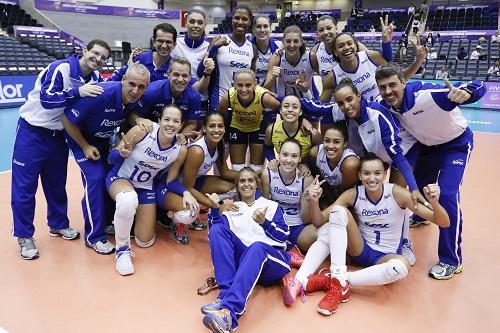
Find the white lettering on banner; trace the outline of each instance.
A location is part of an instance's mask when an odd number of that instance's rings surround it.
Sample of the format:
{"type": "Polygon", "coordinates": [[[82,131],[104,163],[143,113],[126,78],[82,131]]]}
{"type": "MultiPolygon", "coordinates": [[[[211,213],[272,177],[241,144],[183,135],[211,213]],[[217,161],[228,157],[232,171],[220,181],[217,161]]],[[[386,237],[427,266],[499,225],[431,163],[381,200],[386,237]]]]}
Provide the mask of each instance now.
{"type": "Polygon", "coordinates": [[[2,104],[18,102],[25,102],[26,98],[22,97],[22,92],[23,84],[5,84],[4,86],[0,80],[0,105],[2,104]]]}

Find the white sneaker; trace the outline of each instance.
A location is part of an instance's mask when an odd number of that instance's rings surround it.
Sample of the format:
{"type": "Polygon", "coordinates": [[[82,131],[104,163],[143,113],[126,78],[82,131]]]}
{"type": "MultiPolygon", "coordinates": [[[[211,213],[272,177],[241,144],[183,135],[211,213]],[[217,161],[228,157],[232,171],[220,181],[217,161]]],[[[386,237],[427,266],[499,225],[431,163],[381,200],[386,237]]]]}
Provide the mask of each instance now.
{"type": "Polygon", "coordinates": [[[107,255],[112,253],[116,250],[113,244],[107,240],[103,240],[92,244],[86,243],[86,246],[92,248],[99,254],[107,255]]]}
{"type": "Polygon", "coordinates": [[[119,274],[123,276],[130,275],[134,273],[134,267],[132,261],[132,257],[135,256],[131,251],[129,246],[125,245],[116,251],[115,257],[116,259],[116,270],[119,274]]]}
{"type": "Polygon", "coordinates": [[[414,266],[416,262],[416,258],[412,248],[412,243],[409,239],[405,239],[403,240],[402,249],[402,254],[409,262],[411,266],[414,266]]]}

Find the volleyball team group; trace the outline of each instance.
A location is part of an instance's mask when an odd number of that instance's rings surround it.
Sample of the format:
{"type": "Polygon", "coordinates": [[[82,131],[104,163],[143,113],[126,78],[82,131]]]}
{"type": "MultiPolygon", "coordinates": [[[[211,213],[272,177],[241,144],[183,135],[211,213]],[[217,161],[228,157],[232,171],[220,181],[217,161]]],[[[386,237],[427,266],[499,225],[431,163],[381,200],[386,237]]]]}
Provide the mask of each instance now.
{"type": "Polygon", "coordinates": [[[187,16],[187,34],[181,38],[170,23],[157,24],[153,32],[153,51],[133,50],[128,64],[104,81],[98,73],[111,53],[107,42],[97,39],[90,42],[81,54],[53,62],[39,74],[34,88],[20,112],[12,163],[13,236],[17,237],[22,259],[35,259],[40,256],[34,240],[35,195],[40,177],[46,201],[49,235],[73,241],[81,234],[69,226],[66,189],[68,153],[72,153],[80,169],[84,191],[82,202],[85,245],[101,254],[115,253],[115,270],[122,275],[134,274],[131,233],[137,246],[145,248],[154,245],[157,220],[168,220],[175,242],[188,246],[190,232],[207,230],[218,295],[214,301],[201,307],[204,325],[214,332],[230,332],[236,329],[255,285],[282,284],[283,302],[290,307],[304,293],[325,292],[316,311],[329,316],[351,297],[351,288],[361,285],[384,285],[405,278],[415,261],[408,226],[431,222],[439,226],[438,263],[430,269],[429,276],[443,281],[462,271],[460,187],[473,147],[473,135],[458,106],[478,101],[486,92],[482,81],[435,84],[409,80],[425,60],[427,49],[417,41],[415,62],[403,69],[392,62],[392,25],[381,17],[382,41],[380,50],[369,50],[350,33],[337,33],[336,19],[326,15],[317,20],[318,45],[307,51],[299,26],[286,27],[281,42],[270,37],[271,23],[267,16],[253,16],[250,8],[239,4],[232,13],[232,33],[207,41],[205,34],[206,17],[202,11],[192,10],[187,16]],[[317,90],[312,74],[320,75],[323,87],[317,90]],[[115,245],[107,239],[106,229],[114,229],[115,245]],[[348,272],[346,256],[352,264],[365,268],[348,272]],[[208,227],[197,216],[208,213],[208,227]],[[317,271],[329,256],[330,266],[317,271]]]}

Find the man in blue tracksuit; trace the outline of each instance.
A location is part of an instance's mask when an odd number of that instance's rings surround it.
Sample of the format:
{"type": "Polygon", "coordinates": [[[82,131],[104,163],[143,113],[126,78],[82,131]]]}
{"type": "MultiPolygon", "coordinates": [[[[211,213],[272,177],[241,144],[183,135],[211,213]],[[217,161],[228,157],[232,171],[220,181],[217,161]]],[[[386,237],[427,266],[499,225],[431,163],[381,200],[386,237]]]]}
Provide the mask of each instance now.
{"type": "Polygon", "coordinates": [[[450,279],[454,274],[462,271],[461,237],[462,223],[462,214],[460,208],[460,187],[469,158],[473,148],[473,134],[468,125],[458,106],[462,104],[472,103],[484,96],[486,89],[482,81],[475,81],[464,84],[457,83],[453,86],[447,81],[442,85],[418,82],[405,83],[401,70],[397,65],[390,64],[379,67],[376,71],[377,84],[383,100],[381,104],[397,118],[402,126],[424,146],[420,157],[415,168],[415,177],[420,188],[425,184],[437,182],[441,188],[440,204],[445,208],[450,218],[451,224],[449,228],[440,228],[438,255],[440,260],[429,272],[430,276],[437,279],[450,279]]]}
{"type": "MultiPolygon", "coordinates": [[[[153,82],[159,80],[167,79],[167,74],[172,59],[170,54],[176,45],[177,31],[174,26],[168,23],[162,23],[154,26],[152,41],[154,48],[153,50],[143,52],[139,49],[134,50],[137,54],[132,54],[132,62],[142,64],[147,68],[150,73],[150,81],[153,82]]],[[[126,65],[115,71],[108,81],[120,81],[129,66],[126,65]]]]}
{"type": "Polygon", "coordinates": [[[83,56],[73,55],[67,59],[55,61],[46,67],[38,76],[33,90],[29,93],[27,102],[20,108],[20,115],[15,142],[12,163],[12,185],[11,204],[13,212],[13,235],[18,238],[22,259],[38,259],[39,253],[33,239],[34,231],[35,195],[40,177],[47,202],[47,218],[51,236],[60,236],[67,240],[79,238],[79,232],[69,227],[69,221],[67,215],[67,201],[66,188],[68,148],[63,136],[63,126],[60,119],[64,109],[69,103],[80,97],[94,98],[102,93],[102,88],[94,84],[102,80],[98,72],[110,54],[110,48],[107,43],[101,40],[91,40],[83,51],[83,56]]]}
{"type": "Polygon", "coordinates": [[[106,235],[104,231],[105,223],[105,177],[108,171],[107,157],[109,148],[109,139],[114,130],[125,120],[130,110],[135,107],[136,103],[143,94],[149,83],[149,71],[142,64],[131,64],[127,70],[122,81],[114,82],[106,82],[98,84],[103,88],[103,94],[95,98],[82,98],[69,105],[65,110],[61,120],[64,126],[66,140],[81,170],[84,192],[84,197],[82,201],[82,206],[85,223],[85,242],[87,246],[92,247],[98,254],[111,254],[114,250],[114,246],[106,240],[106,235]]]}

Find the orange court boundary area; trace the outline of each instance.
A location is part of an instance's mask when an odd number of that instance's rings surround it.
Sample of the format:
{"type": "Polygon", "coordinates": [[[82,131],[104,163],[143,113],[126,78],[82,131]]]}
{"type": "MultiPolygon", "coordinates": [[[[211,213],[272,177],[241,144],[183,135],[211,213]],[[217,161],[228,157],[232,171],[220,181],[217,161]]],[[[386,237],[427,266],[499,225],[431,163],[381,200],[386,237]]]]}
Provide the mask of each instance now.
{"type": "MultiPolygon", "coordinates": [[[[85,247],[82,239],[71,241],[49,237],[45,219],[46,209],[43,193],[37,193],[36,228],[35,238],[40,252],[40,259],[26,262],[20,258],[16,239],[11,236],[12,213],[10,206],[10,172],[0,173],[2,193],[0,197],[0,241],[2,252],[0,259],[0,327],[11,333],[40,332],[208,332],[201,322],[200,306],[213,300],[217,295],[216,290],[205,296],[196,296],[196,289],[213,273],[206,232],[190,231],[191,241],[188,246],[179,245],[172,240],[168,231],[158,227],[156,244],[148,250],[133,246],[136,274],[126,277],[119,276],[114,269],[114,256],[102,256],[85,247]]],[[[499,177],[500,157],[500,134],[475,133],[475,147],[462,189],[462,207],[464,215],[463,242],[464,272],[447,281],[436,281],[427,276],[428,269],[437,261],[437,226],[426,226],[411,230],[417,262],[406,279],[387,286],[353,288],[351,301],[341,305],[337,313],[327,318],[316,312],[316,306],[324,293],[307,296],[305,304],[299,301],[288,309],[283,305],[279,286],[267,288],[257,287],[248,304],[246,313],[240,320],[239,332],[440,332],[500,332],[500,317],[498,307],[500,288],[496,279],[500,274],[500,203],[496,189],[500,187],[499,177]]],[[[83,220],[81,210],[82,185],[75,161],[70,160],[68,181],[69,215],[72,226],[83,232],[83,220]]]]}

